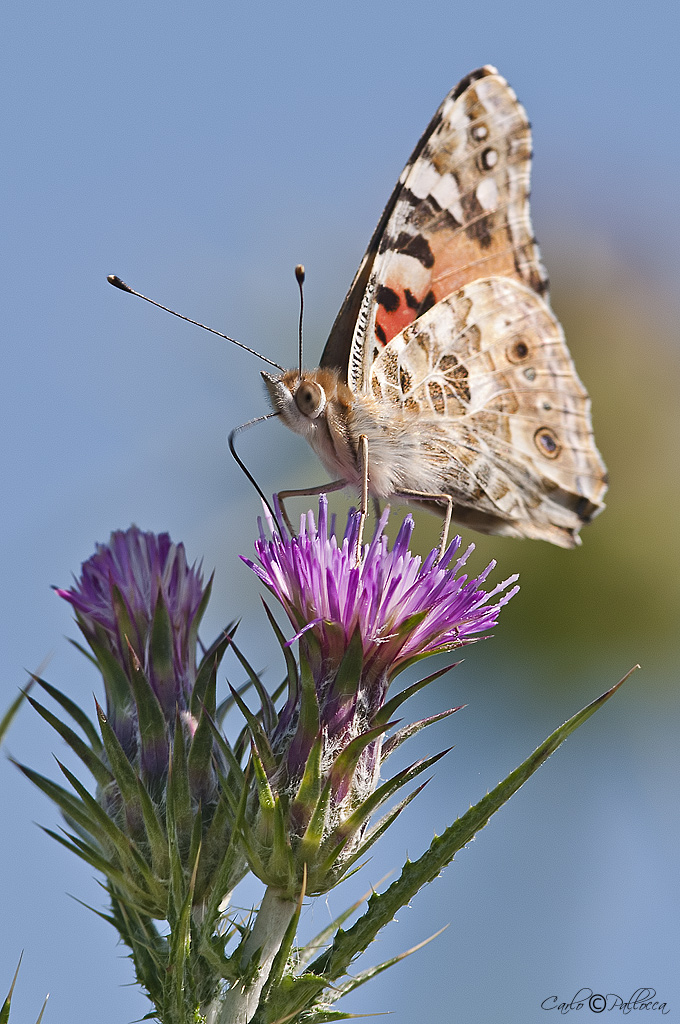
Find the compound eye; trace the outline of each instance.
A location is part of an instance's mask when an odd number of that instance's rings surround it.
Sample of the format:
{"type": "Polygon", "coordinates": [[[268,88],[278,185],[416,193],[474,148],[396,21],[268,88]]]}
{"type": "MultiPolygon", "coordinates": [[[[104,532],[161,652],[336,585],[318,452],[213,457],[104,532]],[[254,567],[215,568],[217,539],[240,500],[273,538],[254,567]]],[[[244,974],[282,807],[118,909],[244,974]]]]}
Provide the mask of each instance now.
{"type": "Polygon", "coordinates": [[[295,402],[300,412],[304,415],[310,418],[317,418],[324,410],[326,403],[326,396],[322,387],[317,383],[313,381],[303,381],[300,385],[295,393],[295,402]]]}

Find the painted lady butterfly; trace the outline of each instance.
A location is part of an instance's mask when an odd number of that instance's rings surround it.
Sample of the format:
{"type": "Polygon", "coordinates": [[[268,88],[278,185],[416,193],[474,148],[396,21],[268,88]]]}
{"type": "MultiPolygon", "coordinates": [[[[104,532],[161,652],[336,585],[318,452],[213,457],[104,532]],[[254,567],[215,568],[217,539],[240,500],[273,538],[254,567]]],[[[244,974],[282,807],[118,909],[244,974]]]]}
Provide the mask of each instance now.
{"type": "Polygon", "coordinates": [[[543,539],[568,549],[578,544],[580,528],[602,510],[607,483],[605,467],[592,438],[589,397],[577,375],[560,326],[547,301],[548,281],[531,228],[528,202],[531,152],[530,125],[514,93],[492,66],[469,73],[443,101],[401,175],[334,324],[317,370],[264,376],[273,407],[289,427],[306,438],[336,481],[315,491],[363,484],[362,451],[367,452],[368,490],[377,499],[401,497],[448,509],[457,521],[487,533],[543,539]]]}

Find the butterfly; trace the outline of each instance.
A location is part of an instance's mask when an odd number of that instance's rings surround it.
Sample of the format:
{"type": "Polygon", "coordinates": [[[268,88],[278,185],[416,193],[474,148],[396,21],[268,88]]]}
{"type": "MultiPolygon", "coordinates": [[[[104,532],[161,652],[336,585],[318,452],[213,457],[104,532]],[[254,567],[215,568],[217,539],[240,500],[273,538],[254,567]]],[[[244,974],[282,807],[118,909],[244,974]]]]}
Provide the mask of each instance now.
{"type": "Polygon", "coordinates": [[[568,549],[580,543],[579,530],[602,510],[607,484],[606,468],[593,440],[589,397],[577,374],[560,325],[548,303],[548,280],[531,227],[529,208],[531,137],[527,116],[511,88],[494,67],[485,66],[467,75],[444,99],[403,170],[331,330],[317,370],[263,375],[273,408],[290,429],[305,437],[335,480],[329,487],[366,484],[375,499],[402,498],[440,508],[446,504],[456,521],[486,533],[542,539],[568,549]]]}

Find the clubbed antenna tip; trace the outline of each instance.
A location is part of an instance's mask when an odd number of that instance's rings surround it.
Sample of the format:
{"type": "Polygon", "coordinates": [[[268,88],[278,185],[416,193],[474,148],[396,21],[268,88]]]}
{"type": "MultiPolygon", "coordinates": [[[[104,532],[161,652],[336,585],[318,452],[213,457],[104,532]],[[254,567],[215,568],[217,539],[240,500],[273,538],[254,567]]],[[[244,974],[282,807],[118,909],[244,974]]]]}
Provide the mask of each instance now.
{"type": "Polygon", "coordinates": [[[129,293],[132,293],[132,289],[121,279],[117,275],[111,274],[107,276],[107,280],[111,285],[129,293]]]}

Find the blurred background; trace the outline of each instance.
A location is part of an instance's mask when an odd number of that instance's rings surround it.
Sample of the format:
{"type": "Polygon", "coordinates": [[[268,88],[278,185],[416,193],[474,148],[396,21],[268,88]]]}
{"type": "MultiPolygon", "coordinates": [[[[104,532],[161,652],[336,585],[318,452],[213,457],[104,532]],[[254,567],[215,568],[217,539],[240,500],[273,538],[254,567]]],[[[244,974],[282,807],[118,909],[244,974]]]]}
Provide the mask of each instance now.
{"type": "MultiPolygon", "coordinates": [[[[543,767],[443,874],[405,909],[363,961],[374,964],[451,925],[435,942],[353,995],[343,1006],[357,1013],[391,1011],[395,1024],[425,1020],[532,1022],[544,1020],[543,999],[569,1000],[582,986],[627,997],[644,985],[679,1012],[679,698],[677,668],[680,573],[678,440],[680,260],[678,9],[674,2],[458,3],[448,0],[311,3],[25,3],[9,0],[0,16],[2,118],[2,465],[1,710],[48,655],[47,678],[89,708],[101,684],[63,637],[76,634],[68,609],[53,593],[116,527],[167,530],[217,577],[204,637],[242,615],[241,646],[274,685],[283,670],[260,606],[256,581],[237,556],[251,553],[260,503],[227,452],[228,431],[267,409],[256,359],[109,287],[107,272],[289,365],[295,362],[298,304],[293,265],[307,265],[306,352],[313,365],[393,184],[441,98],[464,74],[486,62],[497,65],[527,109],[534,128],[533,221],[552,280],[552,299],[592,402],[596,438],[611,472],[608,508],[583,534],[583,547],[570,553],[538,543],[478,538],[477,569],[497,557],[499,578],[519,570],[523,589],[504,612],[494,638],[467,650],[463,664],[420,697],[414,716],[464,702],[467,708],[409,744],[404,759],[455,744],[428,788],[400,819],[361,873],[305,913],[307,934],[411,857],[530,753],[551,730],[640,662],[643,669],[543,767]]],[[[48,990],[47,1024],[123,1024],[149,1010],[112,928],[70,896],[103,910],[102,891],[89,869],[37,828],[58,826],[57,812],[3,757],[0,761],[0,996],[4,997],[21,950],[25,952],[11,1019],[33,1022],[48,990]]],[[[241,440],[241,452],[266,492],[324,479],[305,444],[275,423],[255,427],[241,440]]],[[[23,708],[4,750],[49,775],[65,748],[29,708],[23,708]]],[[[414,538],[423,552],[435,542],[437,522],[419,513],[414,538]]],[[[226,660],[230,682],[241,682],[239,669],[226,660]]]]}

